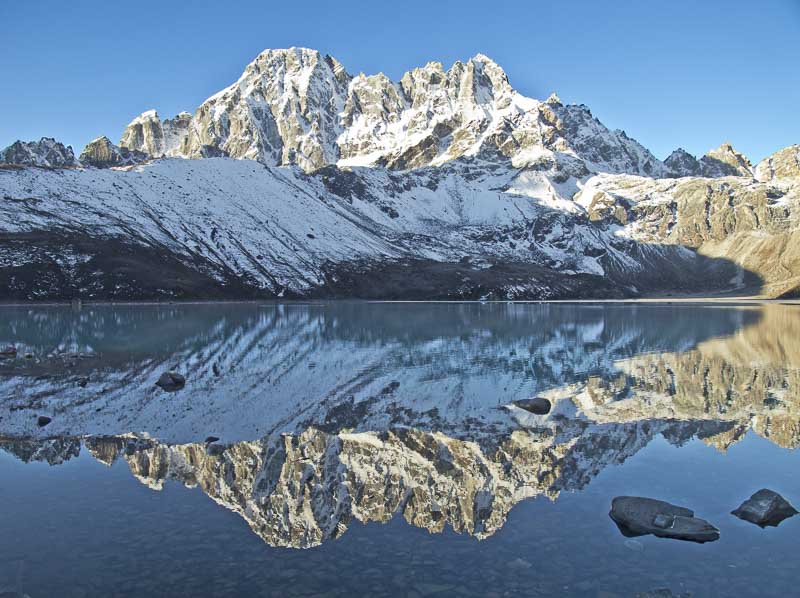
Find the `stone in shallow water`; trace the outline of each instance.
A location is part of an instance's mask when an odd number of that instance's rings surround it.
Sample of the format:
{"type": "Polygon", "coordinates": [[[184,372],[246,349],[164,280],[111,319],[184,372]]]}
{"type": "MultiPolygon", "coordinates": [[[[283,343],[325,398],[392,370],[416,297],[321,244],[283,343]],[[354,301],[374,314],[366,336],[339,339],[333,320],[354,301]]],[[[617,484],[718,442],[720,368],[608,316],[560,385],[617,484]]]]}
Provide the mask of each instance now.
{"type": "Polygon", "coordinates": [[[513,404],[518,407],[536,415],[544,415],[549,413],[551,409],[551,402],[547,399],[539,397],[523,399],[513,401],[513,404]]]}
{"type": "Polygon", "coordinates": [[[172,392],[180,389],[184,387],[186,381],[184,376],[175,372],[170,371],[162,373],[156,383],[157,386],[168,392],[172,392]]]}
{"type": "Polygon", "coordinates": [[[695,516],[692,510],[655,499],[623,496],[614,498],[609,516],[613,519],[624,536],[633,537],[651,534],[659,537],[704,543],[719,540],[719,530],[708,522],[695,516]]]}
{"type": "Polygon", "coordinates": [[[779,494],[769,489],[761,489],[755,493],[739,507],[731,513],[737,517],[755,524],[763,528],[769,526],[777,527],[782,521],[799,513],[790,503],[779,494]]]}
{"type": "Polygon", "coordinates": [[[52,420],[50,417],[44,416],[39,416],[37,419],[37,424],[39,427],[43,427],[48,425],[52,420]]]}

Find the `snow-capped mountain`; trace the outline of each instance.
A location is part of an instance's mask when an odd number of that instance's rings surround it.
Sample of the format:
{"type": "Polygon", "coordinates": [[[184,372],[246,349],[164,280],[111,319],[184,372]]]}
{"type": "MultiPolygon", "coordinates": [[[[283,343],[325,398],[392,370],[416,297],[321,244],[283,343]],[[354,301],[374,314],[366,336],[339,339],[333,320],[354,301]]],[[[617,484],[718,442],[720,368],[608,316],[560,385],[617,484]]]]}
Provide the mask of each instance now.
{"type": "Polygon", "coordinates": [[[400,170],[440,164],[464,156],[503,155],[519,166],[557,160],[560,153],[578,157],[583,163],[576,171],[624,172],[649,175],[667,174],[667,169],[652,154],[621,131],[610,131],[595,119],[585,106],[563,106],[555,94],[543,103],[515,92],[501,67],[481,53],[464,63],[458,61],[447,71],[436,61],[408,72],[396,83],[383,74],[351,76],[336,59],[305,48],[265,51],[246,67],[238,81],[205,101],[190,118],[186,112],[171,120],[159,121],[155,111],[147,111],[128,125],[119,146],[157,156],[205,157],[220,156],[254,159],[271,166],[296,164],[309,172],[325,166],[386,166],[400,170]]]}
{"type": "Polygon", "coordinates": [[[133,119],[116,145],[103,135],[86,146],[78,161],[52,141],[14,145],[4,155],[11,168],[0,168],[0,297],[12,299],[127,298],[373,297],[378,298],[549,298],[638,296],[644,294],[737,293],[789,296],[800,286],[800,260],[774,260],[778,252],[794,252],[800,182],[797,146],[780,151],[755,167],[728,143],[698,159],[679,149],[663,163],[622,131],[610,131],[582,105],[564,105],[555,94],[542,102],[519,94],[499,65],[482,54],[448,69],[434,62],[408,72],[396,83],[381,74],[351,76],[337,60],[312,50],[293,48],[261,52],[235,83],[208,99],[195,111],[162,121],[153,109],[133,119]]]}

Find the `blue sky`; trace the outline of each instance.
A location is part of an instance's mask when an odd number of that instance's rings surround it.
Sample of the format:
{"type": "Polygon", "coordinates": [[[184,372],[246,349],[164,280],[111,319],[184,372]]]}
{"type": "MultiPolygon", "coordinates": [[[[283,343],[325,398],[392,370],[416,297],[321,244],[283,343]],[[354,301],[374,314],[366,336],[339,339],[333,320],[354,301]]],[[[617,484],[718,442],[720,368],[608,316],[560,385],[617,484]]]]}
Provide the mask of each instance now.
{"type": "Polygon", "coordinates": [[[406,70],[435,59],[448,65],[482,51],[502,65],[518,91],[542,99],[555,89],[566,103],[586,103],[605,125],[625,130],[662,158],[679,145],[698,155],[728,140],[755,160],[800,139],[800,0],[686,0],[458,1],[441,0],[386,2],[380,0],[220,2],[33,0],[21,2],[0,2],[0,30],[2,89],[0,96],[0,147],[19,139],[53,136],[80,150],[88,141],[102,133],[117,141],[125,125],[140,112],[155,107],[163,118],[184,110],[192,112],[205,98],[236,80],[246,64],[266,47],[309,46],[337,57],[351,73],[383,71],[395,80],[406,70]]]}

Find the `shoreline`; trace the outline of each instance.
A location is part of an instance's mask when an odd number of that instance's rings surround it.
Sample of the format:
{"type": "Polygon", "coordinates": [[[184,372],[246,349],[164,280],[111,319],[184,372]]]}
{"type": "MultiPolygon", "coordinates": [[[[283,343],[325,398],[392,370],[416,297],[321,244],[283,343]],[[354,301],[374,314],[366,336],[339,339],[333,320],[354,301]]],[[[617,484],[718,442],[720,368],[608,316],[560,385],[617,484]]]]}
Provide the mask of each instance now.
{"type": "Polygon", "coordinates": [[[784,299],[753,296],[730,297],[718,296],[701,297],[685,296],[683,297],[660,297],[601,299],[558,299],[540,300],[534,299],[464,300],[451,299],[441,300],[410,300],[362,299],[358,298],[338,299],[279,299],[249,300],[179,300],[166,302],[160,301],[83,301],[78,305],[68,301],[18,302],[0,302],[0,308],[63,307],[73,307],[80,308],[94,306],[154,306],[158,307],[232,305],[318,305],[351,303],[368,304],[554,304],[706,304],[787,304],[791,305],[800,304],[800,299],[784,299]]]}

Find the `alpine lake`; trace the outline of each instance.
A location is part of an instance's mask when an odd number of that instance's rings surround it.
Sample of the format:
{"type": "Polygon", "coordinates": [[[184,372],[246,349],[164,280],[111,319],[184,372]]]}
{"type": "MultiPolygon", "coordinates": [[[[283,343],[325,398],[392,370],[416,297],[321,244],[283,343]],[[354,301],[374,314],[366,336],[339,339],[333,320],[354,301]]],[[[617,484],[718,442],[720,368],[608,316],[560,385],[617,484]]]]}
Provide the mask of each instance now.
{"type": "Polygon", "coordinates": [[[764,528],[730,514],[755,492],[767,487],[800,507],[800,306],[789,303],[695,302],[621,303],[255,303],[47,306],[0,306],[0,596],[61,597],[218,596],[437,596],[741,597],[796,596],[800,582],[800,516],[764,528]],[[626,532],[609,515],[613,498],[623,496],[653,498],[689,509],[718,530],[718,539],[702,543],[626,532]]]}

